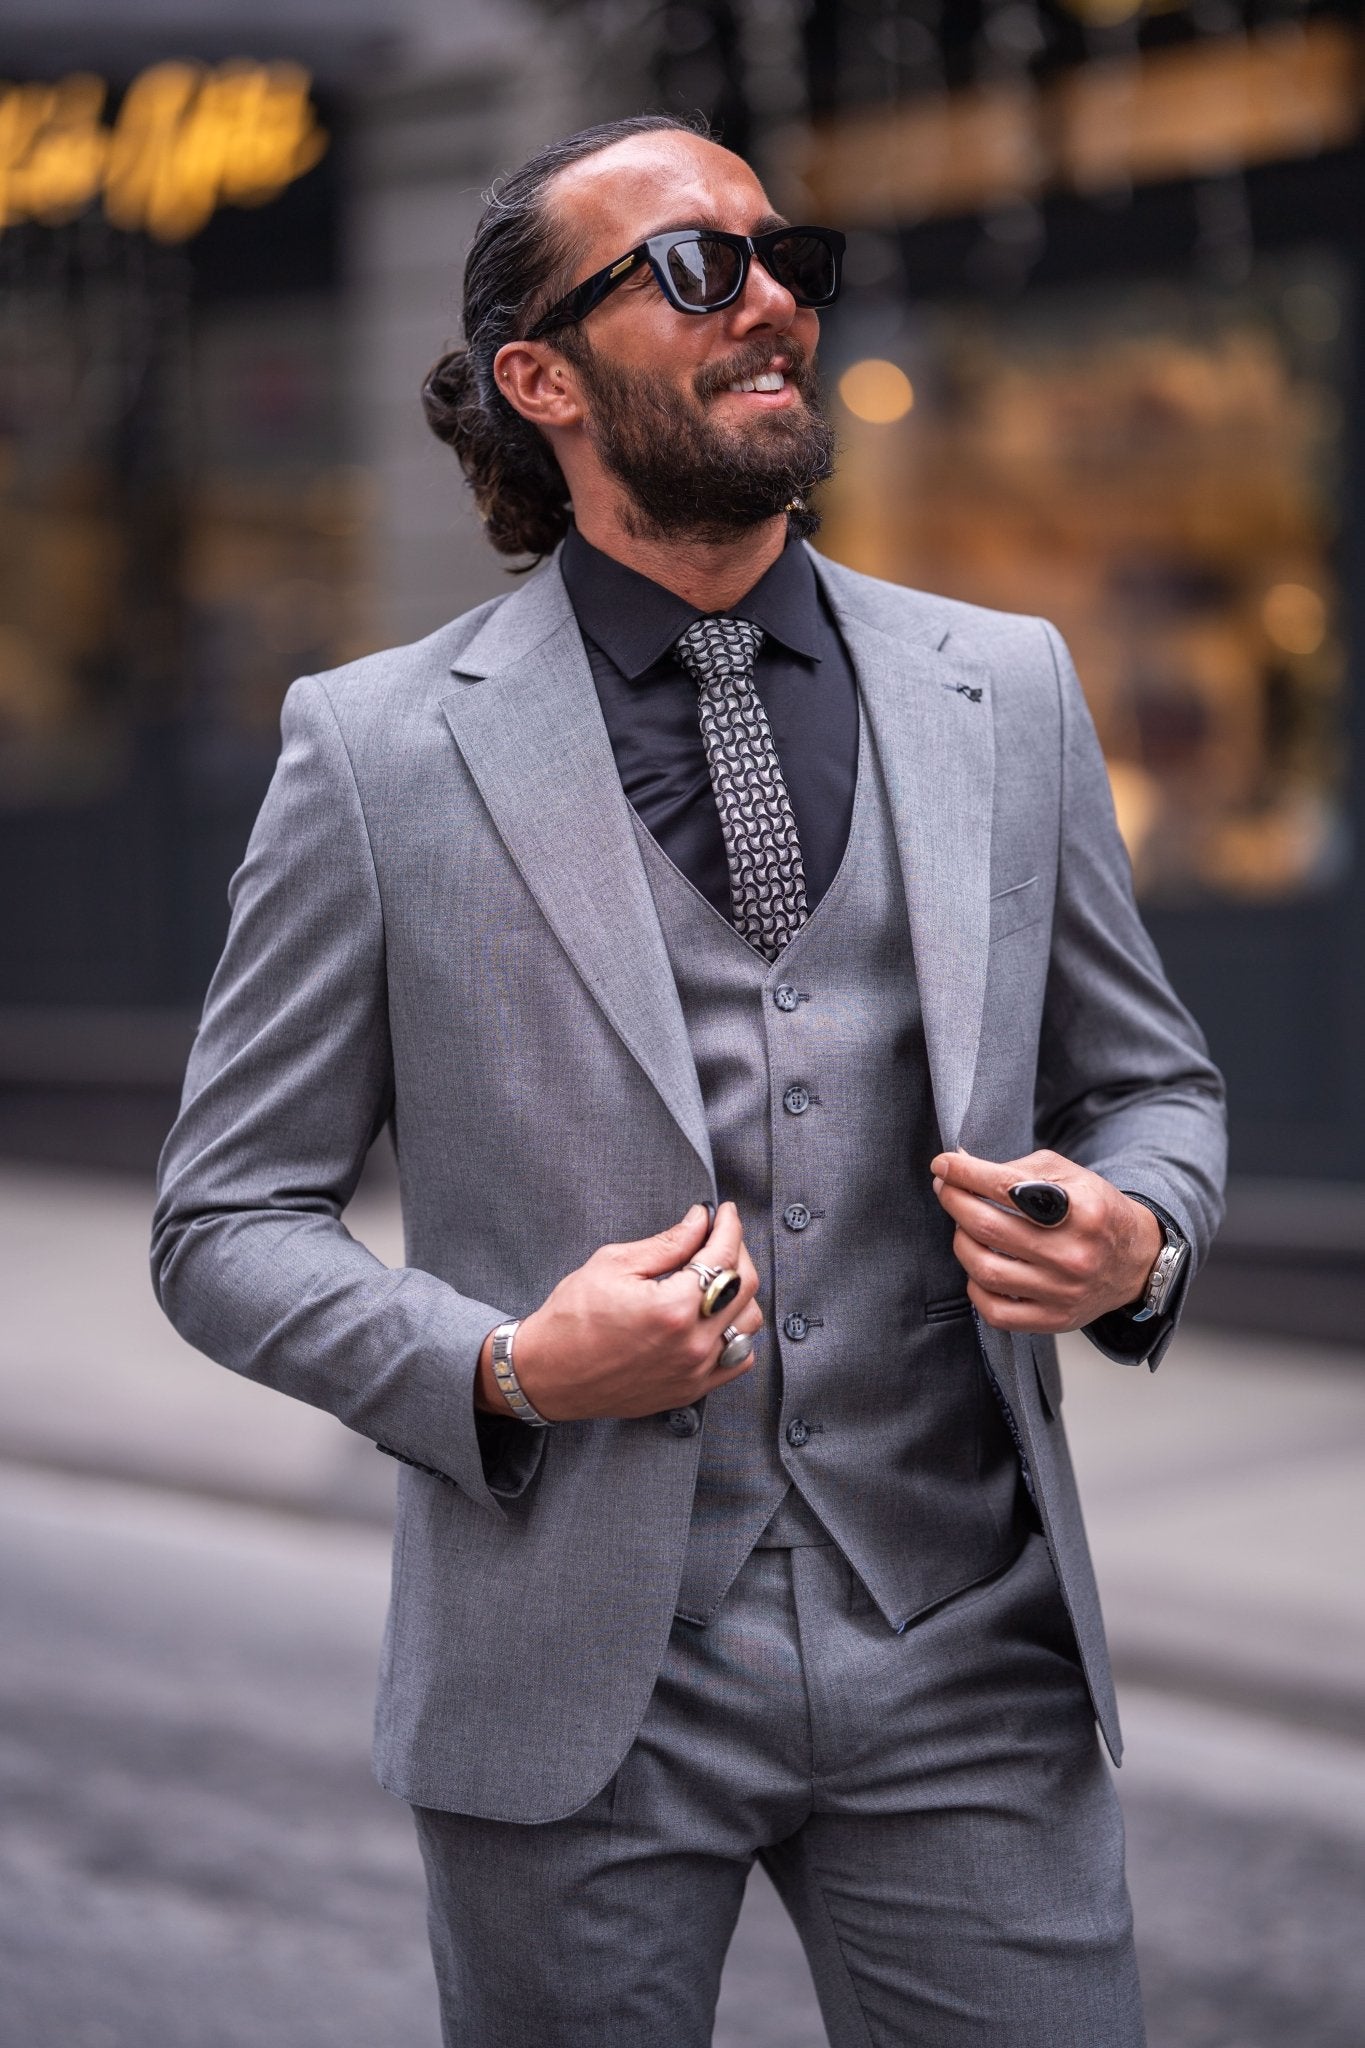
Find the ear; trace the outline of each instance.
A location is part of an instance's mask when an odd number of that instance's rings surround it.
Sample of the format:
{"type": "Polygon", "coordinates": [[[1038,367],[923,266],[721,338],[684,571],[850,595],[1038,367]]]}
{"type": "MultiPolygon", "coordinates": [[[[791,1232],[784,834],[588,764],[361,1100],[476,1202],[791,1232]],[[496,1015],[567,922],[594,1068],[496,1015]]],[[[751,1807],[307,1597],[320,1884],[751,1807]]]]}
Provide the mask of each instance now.
{"type": "Polygon", "coordinates": [[[547,429],[571,427],[581,421],[585,414],[573,368],[549,343],[525,341],[506,343],[495,355],[493,368],[497,388],[518,412],[536,426],[547,429]]]}

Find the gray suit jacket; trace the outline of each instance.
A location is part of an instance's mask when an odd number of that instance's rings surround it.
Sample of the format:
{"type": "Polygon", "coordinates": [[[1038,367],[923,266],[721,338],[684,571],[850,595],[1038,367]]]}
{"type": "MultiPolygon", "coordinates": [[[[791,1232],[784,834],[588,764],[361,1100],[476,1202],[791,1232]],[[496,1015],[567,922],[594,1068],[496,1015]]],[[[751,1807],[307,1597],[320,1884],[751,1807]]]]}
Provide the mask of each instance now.
{"type": "MultiPolygon", "coordinates": [[[[572,1812],[611,1776],[639,1724],[665,1649],[684,1550],[699,1439],[675,1437],[661,1419],[565,1424],[545,1433],[475,1415],[471,1390],[479,1344],[497,1320],[527,1311],[598,1245],[649,1235],[716,1191],[698,1081],[655,911],[571,607],[556,565],[421,642],[294,685],[284,706],[282,758],[231,894],[232,920],[163,1160],[152,1260],[161,1305],[188,1340],[233,1369],[328,1410],[401,1456],[394,1587],[377,1713],[377,1770],[389,1789],[418,1803],[518,1821],[572,1812]],[[397,1142],[408,1264],[391,1272],[353,1241],[339,1221],[371,1142],[389,1120],[397,1142]]],[[[1065,649],[1051,627],[882,584],[816,558],[880,752],[901,853],[936,1111],[944,1143],[1007,1159],[1046,1142],[1171,1212],[1201,1257],[1218,1223],[1224,1148],[1220,1082],[1138,919],[1094,732],[1065,649]]],[[[990,1362],[1015,1416],[1104,1732],[1119,1744],[1099,1611],[1061,1421],[1054,1345],[984,1331],[990,1362]]]]}

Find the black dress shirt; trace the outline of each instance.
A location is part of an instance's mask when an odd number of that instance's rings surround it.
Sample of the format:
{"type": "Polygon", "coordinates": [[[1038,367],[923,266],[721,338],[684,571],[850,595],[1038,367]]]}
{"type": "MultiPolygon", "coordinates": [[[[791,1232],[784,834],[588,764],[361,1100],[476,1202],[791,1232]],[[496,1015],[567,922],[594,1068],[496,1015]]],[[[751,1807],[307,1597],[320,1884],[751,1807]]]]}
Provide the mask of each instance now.
{"type": "MultiPolygon", "coordinates": [[[[644,824],[683,875],[729,920],[730,892],[723,839],[700,727],[697,688],[672,651],[677,640],[703,612],[592,546],[572,527],[562,549],[561,569],[584,641],[623,789],[644,824]]],[[[811,911],[834,878],[847,844],[854,798],[858,749],[858,705],[853,667],[822,595],[806,548],[793,540],[745,598],[731,607],[729,615],[753,622],[766,634],[755,665],[754,684],[767,715],[799,834],[811,911]]]]}

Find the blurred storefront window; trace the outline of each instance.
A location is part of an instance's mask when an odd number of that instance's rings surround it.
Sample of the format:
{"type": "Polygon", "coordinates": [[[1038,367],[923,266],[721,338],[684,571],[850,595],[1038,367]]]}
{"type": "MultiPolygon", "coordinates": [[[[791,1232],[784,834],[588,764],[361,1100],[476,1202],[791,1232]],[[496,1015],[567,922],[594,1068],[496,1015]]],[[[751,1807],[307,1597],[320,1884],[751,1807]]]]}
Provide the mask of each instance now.
{"type": "Polygon", "coordinates": [[[906,314],[895,360],[850,360],[839,383],[843,463],[826,503],[825,545],[854,566],[954,596],[1052,618],[1067,635],[1096,718],[1140,892],[1152,903],[1273,902],[1321,891],[1347,868],[1344,668],[1335,554],[1343,481],[1338,469],[1349,309],[1345,273],[1326,255],[1260,260],[1242,288],[1112,280],[967,306],[945,302],[906,314]]]}
{"type": "Polygon", "coordinates": [[[343,660],[364,638],[363,538],[367,511],[366,477],[341,459],[348,445],[334,319],[312,299],[210,308],[195,319],[180,305],[177,335],[141,333],[169,310],[163,303],[116,303],[130,279],[105,276],[96,307],[76,303],[59,275],[9,281],[0,334],[0,807],[77,803],[106,794],[126,775],[133,728],[147,716],[183,717],[194,735],[196,772],[220,782],[238,755],[274,747],[281,689],[292,674],[343,660]],[[149,451],[120,448],[144,375],[165,376],[161,430],[174,436],[153,480],[136,472],[149,451]],[[149,498],[174,520],[173,532],[147,530],[149,498]],[[161,586],[153,616],[137,592],[149,573],[161,586]],[[137,548],[159,541],[168,551],[157,564],[137,563],[137,548]],[[142,500],[143,521],[129,524],[130,497],[142,500]]]}
{"type": "Polygon", "coordinates": [[[247,309],[222,308],[204,323],[196,348],[196,384],[211,400],[202,423],[200,472],[185,561],[187,619],[197,690],[193,714],[194,766],[201,775],[212,776],[234,738],[252,752],[277,749],[280,696],[293,676],[335,666],[369,647],[368,593],[365,573],[370,491],[367,473],[341,459],[350,446],[336,318],[331,307],[304,300],[247,309]]]}
{"type": "Polygon", "coordinates": [[[118,1005],[193,1003],[222,937],[224,892],[277,754],[279,701],[292,675],[334,665],[369,646],[369,481],[356,465],[331,120],[319,121],[299,66],[181,63],[152,66],[118,94],[89,80],[0,90],[0,853],[19,882],[0,907],[0,1003],[118,1005]]]}

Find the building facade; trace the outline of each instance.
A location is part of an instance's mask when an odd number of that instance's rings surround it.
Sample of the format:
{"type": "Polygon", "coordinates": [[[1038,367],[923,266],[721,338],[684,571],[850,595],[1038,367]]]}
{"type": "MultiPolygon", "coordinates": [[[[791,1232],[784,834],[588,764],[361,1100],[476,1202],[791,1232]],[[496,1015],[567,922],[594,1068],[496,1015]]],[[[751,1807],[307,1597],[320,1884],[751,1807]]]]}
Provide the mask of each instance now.
{"type": "Polygon", "coordinates": [[[849,232],[848,292],[824,325],[826,382],[843,449],[820,544],[855,567],[964,598],[1051,616],[1068,636],[1095,712],[1146,917],[1230,1084],[1234,1180],[1227,1233],[1197,1297],[1209,1316],[1353,1337],[1365,1292],[1365,784],[1360,771],[1365,442],[1359,337],[1365,253],[1364,43],[1359,5],[1219,0],[709,0],[660,7],[559,0],[512,9],[406,0],[381,32],[357,0],[286,0],[253,28],[226,1],[169,16],[160,1],[52,0],[0,29],[0,703],[0,1144],[11,1153],[147,1163],[160,1133],[225,921],[224,892],[275,757],[279,700],[292,675],[422,632],[507,584],[415,399],[424,369],[458,326],[458,268],[488,180],[550,134],[649,104],[702,113],[756,161],[788,216],[828,220],[849,232]]]}

